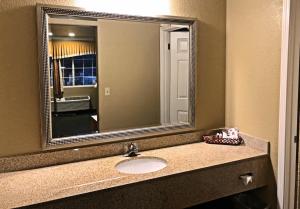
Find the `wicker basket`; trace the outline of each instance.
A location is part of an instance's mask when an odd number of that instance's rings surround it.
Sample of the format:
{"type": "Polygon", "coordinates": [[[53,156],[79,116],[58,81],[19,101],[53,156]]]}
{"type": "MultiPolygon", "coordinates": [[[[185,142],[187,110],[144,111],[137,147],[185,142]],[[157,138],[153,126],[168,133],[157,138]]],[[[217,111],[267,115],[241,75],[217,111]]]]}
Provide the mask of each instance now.
{"type": "Polygon", "coordinates": [[[240,136],[236,139],[226,138],[219,137],[216,135],[212,135],[208,136],[203,136],[204,143],[205,142],[211,144],[215,144],[232,145],[238,145],[243,144],[244,141],[243,140],[240,136]]]}

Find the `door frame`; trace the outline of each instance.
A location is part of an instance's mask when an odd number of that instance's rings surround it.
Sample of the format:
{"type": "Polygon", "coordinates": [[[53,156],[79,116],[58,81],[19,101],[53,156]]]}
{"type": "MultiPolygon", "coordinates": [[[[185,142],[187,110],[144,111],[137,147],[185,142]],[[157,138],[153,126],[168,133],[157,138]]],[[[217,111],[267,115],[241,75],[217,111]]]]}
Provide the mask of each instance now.
{"type": "Polygon", "coordinates": [[[160,96],[160,120],[162,124],[169,124],[170,122],[170,82],[171,68],[170,57],[171,59],[170,40],[171,32],[173,32],[179,29],[185,28],[189,26],[184,25],[172,24],[161,24],[160,33],[160,96]]]}
{"type": "Polygon", "coordinates": [[[295,209],[296,169],[296,145],[294,137],[297,136],[298,95],[299,71],[299,43],[300,35],[299,31],[300,25],[299,16],[300,10],[299,5],[300,2],[296,0],[283,0],[282,25],[281,59],[280,86],[279,122],[278,141],[278,166],[277,187],[278,209],[295,209]]]}

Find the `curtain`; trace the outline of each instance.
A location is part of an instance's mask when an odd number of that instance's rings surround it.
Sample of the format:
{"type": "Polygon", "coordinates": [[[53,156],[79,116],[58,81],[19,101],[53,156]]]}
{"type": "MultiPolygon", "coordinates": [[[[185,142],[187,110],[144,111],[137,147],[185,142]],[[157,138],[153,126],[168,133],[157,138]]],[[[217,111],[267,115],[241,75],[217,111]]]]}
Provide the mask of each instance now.
{"type": "Polygon", "coordinates": [[[77,56],[92,54],[96,54],[96,50],[95,43],[94,41],[67,41],[55,40],[51,40],[53,41],[49,41],[48,50],[49,56],[53,58],[54,59],[59,59],[77,56]]]}
{"type": "Polygon", "coordinates": [[[58,59],[54,59],[53,62],[53,84],[54,98],[62,98],[63,96],[63,80],[62,71],[60,67],[59,61],[58,59]]]}

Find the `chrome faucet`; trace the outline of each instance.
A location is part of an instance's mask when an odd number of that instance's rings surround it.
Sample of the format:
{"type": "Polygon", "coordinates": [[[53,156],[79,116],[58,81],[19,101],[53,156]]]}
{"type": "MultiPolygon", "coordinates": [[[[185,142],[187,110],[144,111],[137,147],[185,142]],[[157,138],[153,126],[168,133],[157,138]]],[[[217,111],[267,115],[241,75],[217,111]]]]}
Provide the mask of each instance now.
{"type": "Polygon", "coordinates": [[[137,143],[135,143],[131,142],[131,143],[125,145],[124,150],[125,148],[125,152],[124,156],[129,157],[134,157],[138,155],[139,155],[138,152],[138,148],[137,143]]]}

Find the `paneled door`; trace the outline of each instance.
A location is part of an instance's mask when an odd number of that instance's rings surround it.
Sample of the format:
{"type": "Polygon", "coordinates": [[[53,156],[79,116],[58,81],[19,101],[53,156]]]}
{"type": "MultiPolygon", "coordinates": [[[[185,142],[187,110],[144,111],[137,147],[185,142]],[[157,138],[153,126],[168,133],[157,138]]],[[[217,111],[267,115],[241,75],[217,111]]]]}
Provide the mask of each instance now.
{"type": "Polygon", "coordinates": [[[171,72],[170,105],[170,117],[171,123],[188,123],[188,100],[189,94],[188,96],[189,88],[188,84],[189,78],[189,32],[170,32],[171,45],[171,72]]]}

